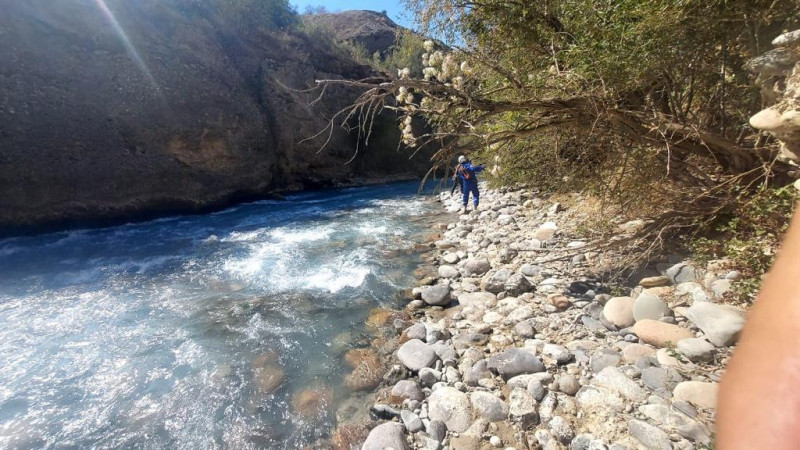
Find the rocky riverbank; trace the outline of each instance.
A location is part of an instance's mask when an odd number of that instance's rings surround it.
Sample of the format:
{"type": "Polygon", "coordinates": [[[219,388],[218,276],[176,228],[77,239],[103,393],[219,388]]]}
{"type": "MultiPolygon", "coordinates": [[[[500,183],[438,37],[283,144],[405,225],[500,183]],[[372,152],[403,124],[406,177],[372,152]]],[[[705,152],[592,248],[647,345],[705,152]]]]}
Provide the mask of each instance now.
{"type": "MultiPolygon", "coordinates": [[[[619,255],[576,237],[574,216],[580,212],[536,198],[530,191],[484,191],[481,208],[439,226],[441,235],[432,240],[428,264],[417,271],[419,283],[404,311],[377,311],[370,319],[375,326],[388,325],[394,336],[376,339],[370,350],[352,350],[347,356],[354,369],[347,384],[358,391],[380,386],[368,425],[358,420],[359,413],[340,409],[340,425],[333,437],[333,448],[456,449],[508,448],[523,449],[699,449],[712,447],[717,385],[744,321],[745,310],[722,303],[739,276],[726,261],[712,261],[702,268],[674,256],[644,272],[636,288],[603,285],[598,277],[619,255]]],[[[439,199],[449,213],[459,210],[458,199],[443,193],[439,199]]],[[[643,225],[637,221],[619,225],[619,239],[643,225]]]]}

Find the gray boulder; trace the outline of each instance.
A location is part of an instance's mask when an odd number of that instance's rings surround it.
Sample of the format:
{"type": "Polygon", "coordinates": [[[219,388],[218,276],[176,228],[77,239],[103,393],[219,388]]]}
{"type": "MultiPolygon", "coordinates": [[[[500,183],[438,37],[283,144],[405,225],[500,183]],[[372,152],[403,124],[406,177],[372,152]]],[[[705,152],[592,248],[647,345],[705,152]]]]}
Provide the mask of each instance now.
{"type": "Polygon", "coordinates": [[[484,419],[490,422],[495,422],[507,419],[509,413],[509,409],[508,405],[496,396],[487,392],[477,391],[470,394],[471,405],[480,418],[484,419]]]}
{"type": "Polygon", "coordinates": [[[537,402],[529,392],[525,389],[520,388],[516,388],[510,393],[509,406],[509,413],[512,420],[519,423],[524,427],[530,427],[539,423],[539,417],[537,411],[537,402]]]}
{"type": "Polygon", "coordinates": [[[678,284],[686,282],[693,282],[702,278],[696,268],[686,263],[678,263],[667,269],[665,274],[674,284],[678,284]]]}
{"type": "Polygon", "coordinates": [[[691,361],[696,362],[712,362],[715,351],[715,346],[704,339],[698,338],[689,338],[680,340],[677,345],[677,350],[691,361]]]}
{"type": "Polygon", "coordinates": [[[647,397],[647,392],[635,382],[629,378],[616,367],[607,367],[596,376],[593,384],[617,393],[628,400],[640,402],[644,401],[647,397]]]}
{"type": "Polygon", "coordinates": [[[713,303],[702,302],[696,303],[686,310],[686,317],[696,324],[706,335],[707,339],[713,344],[718,347],[722,347],[732,345],[737,341],[745,322],[745,311],[730,306],[713,304],[713,303]]]}
{"type": "Polygon", "coordinates": [[[483,286],[484,290],[495,294],[504,291],[506,282],[511,276],[512,272],[507,269],[500,269],[493,274],[488,280],[486,280],[483,286]]]}
{"type": "Polygon", "coordinates": [[[524,293],[528,292],[532,292],[535,288],[522,274],[518,273],[511,276],[506,280],[505,285],[505,290],[509,295],[516,296],[522,295],[524,293]]]}
{"type": "Polygon", "coordinates": [[[408,446],[404,434],[404,426],[395,422],[386,422],[372,429],[362,447],[362,450],[383,450],[390,448],[397,450],[408,450],[408,446]]]}
{"type": "Polygon", "coordinates": [[[670,311],[669,307],[662,299],[655,295],[643,291],[634,301],[633,310],[633,316],[636,321],[647,319],[658,320],[665,316],[669,315],[670,311]]]}
{"type": "Polygon", "coordinates": [[[499,354],[494,355],[488,359],[488,368],[494,371],[507,380],[518,375],[541,372],[545,371],[545,367],[540,359],[524,349],[516,348],[512,348],[499,354]]]}
{"type": "Polygon", "coordinates": [[[644,447],[649,450],[672,450],[673,447],[668,435],[663,431],[645,422],[637,420],[631,420],[629,423],[629,430],[632,436],[644,447]]]}
{"type": "Polygon", "coordinates": [[[488,272],[491,268],[490,262],[486,259],[469,259],[464,265],[464,271],[467,276],[481,276],[488,272]]]}
{"type": "Polygon", "coordinates": [[[450,287],[443,285],[437,285],[433,286],[429,286],[423,287],[421,295],[424,302],[429,305],[434,306],[446,306],[450,304],[451,300],[450,287]]]}
{"type": "Polygon", "coordinates": [[[472,422],[472,413],[470,401],[466,394],[452,387],[446,386],[435,390],[429,398],[429,416],[431,420],[441,420],[446,426],[448,430],[460,433],[467,430],[472,422]]]}
{"type": "Polygon", "coordinates": [[[412,339],[401,346],[398,351],[397,355],[401,363],[409,369],[413,371],[418,371],[424,368],[433,366],[438,357],[432,348],[420,340],[416,339],[412,339]]]}

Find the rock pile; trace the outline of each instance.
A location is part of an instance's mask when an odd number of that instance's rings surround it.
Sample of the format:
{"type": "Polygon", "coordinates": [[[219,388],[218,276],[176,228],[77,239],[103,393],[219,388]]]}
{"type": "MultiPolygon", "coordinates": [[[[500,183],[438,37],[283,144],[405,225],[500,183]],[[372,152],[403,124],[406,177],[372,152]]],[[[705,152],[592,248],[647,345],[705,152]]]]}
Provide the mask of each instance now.
{"type": "MultiPolygon", "coordinates": [[[[363,449],[389,445],[393,448],[456,449],[507,448],[578,449],[695,449],[711,444],[717,383],[744,321],[745,311],[719,303],[738,277],[720,260],[701,268],[681,259],[661,264],[625,296],[609,296],[609,288],[590,276],[594,268],[610,255],[595,251],[570,231],[569,210],[544,203],[526,191],[484,191],[480,210],[458,217],[435,243],[436,277],[427,277],[406,308],[413,318],[402,325],[401,346],[394,354],[392,374],[403,374],[384,387],[373,410],[394,411],[388,415],[394,422],[372,428],[363,449]]],[[[444,193],[439,199],[449,211],[457,211],[459,204],[444,193]]],[[[636,223],[622,225],[620,235],[636,231],[636,223]]]]}

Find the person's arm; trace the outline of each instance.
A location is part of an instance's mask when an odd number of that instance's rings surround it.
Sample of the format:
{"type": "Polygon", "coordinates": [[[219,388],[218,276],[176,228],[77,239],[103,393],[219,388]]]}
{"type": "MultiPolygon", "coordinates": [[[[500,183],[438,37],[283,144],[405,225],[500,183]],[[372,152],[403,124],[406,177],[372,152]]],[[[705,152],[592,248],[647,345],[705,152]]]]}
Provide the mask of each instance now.
{"type": "Polygon", "coordinates": [[[800,213],[796,213],[774,266],[764,280],[762,288],[749,315],[740,339],[721,382],[717,410],[717,450],[749,450],[753,449],[786,450],[800,448],[800,213]]]}
{"type": "Polygon", "coordinates": [[[483,171],[485,167],[482,164],[477,166],[473,165],[472,166],[473,171],[477,173],[483,171]]]}

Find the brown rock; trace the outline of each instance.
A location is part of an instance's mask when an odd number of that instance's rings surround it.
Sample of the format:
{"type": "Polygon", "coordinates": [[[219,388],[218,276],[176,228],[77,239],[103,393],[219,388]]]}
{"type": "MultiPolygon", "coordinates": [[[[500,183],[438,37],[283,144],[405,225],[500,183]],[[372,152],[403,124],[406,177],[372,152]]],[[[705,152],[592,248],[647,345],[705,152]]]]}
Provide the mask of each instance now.
{"type": "Polygon", "coordinates": [[[690,338],[695,336],[690,330],[671,324],[655,320],[645,319],[636,323],[633,328],[633,332],[643,341],[656,347],[667,347],[676,345],[681,339],[690,338]]]}
{"type": "Polygon", "coordinates": [[[279,388],[285,378],[284,371],[276,365],[270,365],[258,369],[254,371],[254,379],[259,390],[261,392],[267,395],[272,393],[279,388]]]}
{"type": "Polygon", "coordinates": [[[338,427],[333,434],[332,443],[333,450],[359,450],[369,434],[370,430],[369,426],[365,424],[346,424],[338,427]]]}
{"type": "Polygon", "coordinates": [[[686,381],[678,384],[675,388],[673,392],[674,399],[689,402],[701,408],[716,408],[717,400],[718,387],[717,383],[694,381],[686,381]]]}
{"type": "Polygon", "coordinates": [[[645,357],[656,357],[656,350],[653,348],[647,345],[632,343],[622,348],[622,352],[623,360],[628,364],[635,364],[640,358],[645,357]]]}
{"type": "Polygon", "coordinates": [[[655,276],[653,277],[648,277],[641,280],[639,284],[645,288],[651,288],[660,286],[664,286],[669,284],[669,278],[665,276],[655,276]]]}
{"type": "Polygon", "coordinates": [[[548,297],[548,302],[552,305],[560,309],[565,309],[571,306],[572,302],[566,296],[559,294],[553,294],[548,297]]]}
{"type": "Polygon", "coordinates": [[[345,358],[348,363],[355,370],[345,377],[345,384],[353,391],[369,390],[373,389],[379,385],[382,378],[382,367],[380,359],[376,353],[369,349],[355,349],[347,352],[345,358]]]}
{"type": "Polygon", "coordinates": [[[319,388],[303,390],[295,396],[292,403],[294,412],[306,418],[316,418],[322,416],[332,404],[332,393],[328,388],[321,387],[319,388]]]}
{"type": "Polygon", "coordinates": [[[376,308],[371,310],[366,322],[367,325],[374,328],[379,328],[391,325],[394,320],[399,319],[404,320],[408,319],[408,315],[402,311],[400,311],[382,308],[376,308]]]}

